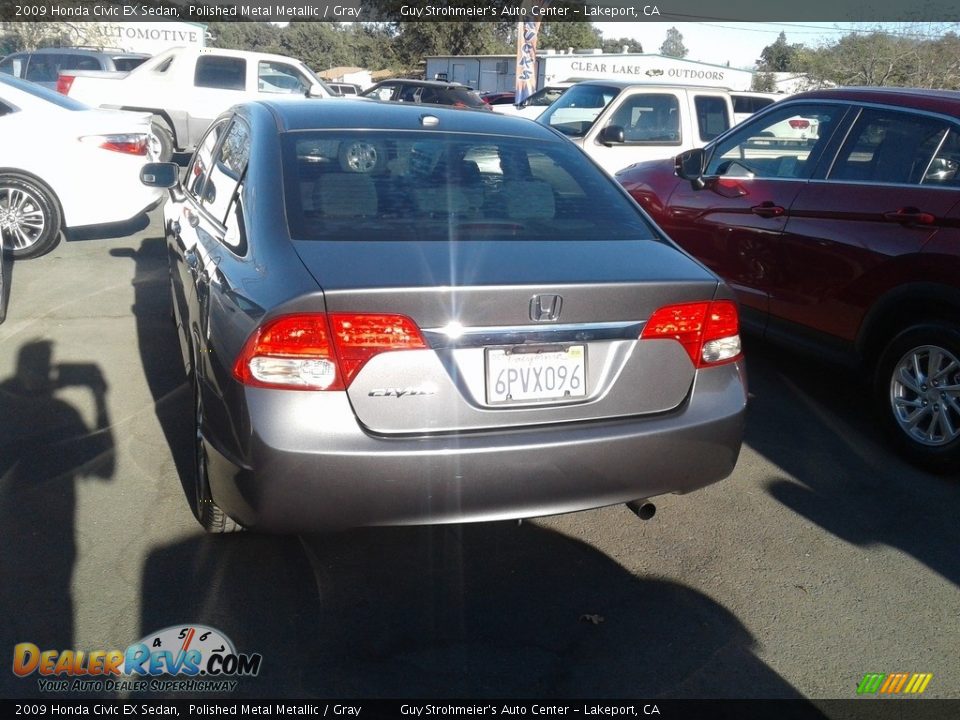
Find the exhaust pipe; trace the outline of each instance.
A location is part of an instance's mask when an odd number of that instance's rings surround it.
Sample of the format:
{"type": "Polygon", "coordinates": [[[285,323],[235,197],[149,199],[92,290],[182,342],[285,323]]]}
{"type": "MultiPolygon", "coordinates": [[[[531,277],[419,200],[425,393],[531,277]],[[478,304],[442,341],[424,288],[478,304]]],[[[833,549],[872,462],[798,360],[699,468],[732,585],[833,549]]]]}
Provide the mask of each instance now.
{"type": "Polygon", "coordinates": [[[640,499],[626,503],[627,507],[641,520],[649,520],[653,518],[656,513],[656,506],[644,499],[640,499]]]}

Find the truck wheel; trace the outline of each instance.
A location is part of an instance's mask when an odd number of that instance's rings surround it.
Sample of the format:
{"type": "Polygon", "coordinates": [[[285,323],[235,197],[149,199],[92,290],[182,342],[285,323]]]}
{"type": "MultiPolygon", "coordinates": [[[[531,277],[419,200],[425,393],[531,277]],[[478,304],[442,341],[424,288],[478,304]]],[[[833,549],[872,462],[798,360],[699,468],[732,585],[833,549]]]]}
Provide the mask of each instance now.
{"type": "Polygon", "coordinates": [[[58,200],[52,191],[40,182],[19,173],[0,173],[0,237],[4,251],[11,252],[14,258],[25,259],[39,256],[53,249],[59,242],[61,235],[62,216],[58,200]]]}
{"type": "Polygon", "coordinates": [[[933,323],[911,327],[901,332],[888,344],[879,361],[875,381],[875,397],[883,425],[901,453],[914,463],[934,472],[946,473],[960,469],[960,327],[947,324],[933,323]]]}
{"type": "Polygon", "coordinates": [[[155,117],[152,121],[151,128],[151,133],[148,140],[150,152],[155,162],[169,162],[173,159],[174,143],[172,134],[165,122],[161,119],[155,117]]]}

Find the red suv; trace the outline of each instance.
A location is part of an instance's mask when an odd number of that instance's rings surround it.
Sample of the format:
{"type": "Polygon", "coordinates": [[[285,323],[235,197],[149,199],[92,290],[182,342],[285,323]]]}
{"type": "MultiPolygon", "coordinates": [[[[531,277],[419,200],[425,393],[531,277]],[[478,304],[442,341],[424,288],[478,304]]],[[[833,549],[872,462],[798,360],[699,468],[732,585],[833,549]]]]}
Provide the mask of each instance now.
{"type": "Polygon", "coordinates": [[[935,471],[960,469],[960,92],[896,89],[860,88],[807,92],[779,102],[726,132],[708,146],[686,152],[675,159],[641,163],[621,171],[616,178],[677,243],[727,280],[741,300],[744,326],[774,340],[811,350],[869,372],[881,419],[900,449],[913,461],[935,471]]]}

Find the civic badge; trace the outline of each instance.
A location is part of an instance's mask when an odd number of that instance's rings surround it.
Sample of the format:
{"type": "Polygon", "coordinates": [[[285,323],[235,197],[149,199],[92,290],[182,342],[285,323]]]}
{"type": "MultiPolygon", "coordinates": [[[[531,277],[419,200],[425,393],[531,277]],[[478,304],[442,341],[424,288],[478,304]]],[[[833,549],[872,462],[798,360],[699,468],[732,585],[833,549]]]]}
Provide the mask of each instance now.
{"type": "Polygon", "coordinates": [[[530,302],[530,317],[532,321],[547,322],[557,321],[559,319],[562,305],[562,297],[558,295],[548,294],[542,295],[534,295],[530,302]]]}

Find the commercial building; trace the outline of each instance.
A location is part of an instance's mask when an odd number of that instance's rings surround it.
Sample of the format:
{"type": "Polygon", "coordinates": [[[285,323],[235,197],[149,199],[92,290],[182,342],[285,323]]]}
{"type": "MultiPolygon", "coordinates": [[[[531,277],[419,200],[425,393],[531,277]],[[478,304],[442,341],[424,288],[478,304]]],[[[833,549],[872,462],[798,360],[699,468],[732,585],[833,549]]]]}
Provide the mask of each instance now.
{"type": "MultiPolygon", "coordinates": [[[[736,90],[750,90],[754,72],[750,71],[660,55],[631,53],[605,54],[598,51],[557,53],[547,50],[538,56],[538,89],[553,82],[589,79],[615,79],[642,82],[721,87],[736,90]]],[[[425,75],[427,79],[439,79],[463,83],[483,92],[506,91],[514,89],[516,61],[515,55],[486,55],[452,56],[427,56],[425,75]]]]}

